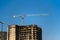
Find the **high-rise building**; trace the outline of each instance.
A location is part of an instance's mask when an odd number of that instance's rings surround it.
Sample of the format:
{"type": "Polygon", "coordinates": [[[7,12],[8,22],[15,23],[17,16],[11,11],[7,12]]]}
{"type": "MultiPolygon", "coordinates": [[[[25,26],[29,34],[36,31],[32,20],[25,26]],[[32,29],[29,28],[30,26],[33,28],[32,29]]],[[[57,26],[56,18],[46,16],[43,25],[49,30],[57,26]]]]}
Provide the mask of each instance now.
{"type": "Polygon", "coordinates": [[[9,31],[8,35],[9,33],[8,38],[10,40],[42,40],[42,29],[36,25],[32,25],[22,26],[14,25],[10,25],[9,27],[9,31]]]}
{"type": "Polygon", "coordinates": [[[3,31],[4,32],[0,31],[0,40],[7,40],[7,32],[3,31]]]}

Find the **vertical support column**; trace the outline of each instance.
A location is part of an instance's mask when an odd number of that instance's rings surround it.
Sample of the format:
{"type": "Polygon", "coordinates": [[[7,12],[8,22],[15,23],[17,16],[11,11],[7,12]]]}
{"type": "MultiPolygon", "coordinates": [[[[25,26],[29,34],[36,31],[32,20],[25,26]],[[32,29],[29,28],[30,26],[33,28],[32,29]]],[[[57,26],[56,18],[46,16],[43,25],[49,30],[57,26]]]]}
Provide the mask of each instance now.
{"type": "MultiPolygon", "coordinates": [[[[19,40],[20,40],[20,31],[19,32],[19,40]]],[[[20,30],[20,26],[19,29],[20,30]]]]}
{"type": "Polygon", "coordinates": [[[28,38],[28,40],[29,40],[29,32],[27,36],[28,38]]]}
{"type": "Polygon", "coordinates": [[[31,32],[32,40],[34,40],[33,37],[33,28],[32,26],[31,32]]]}
{"type": "Polygon", "coordinates": [[[37,32],[36,28],[34,29],[35,33],[34,31],[35,35],[35,40],[37,40],[37,32]]]}

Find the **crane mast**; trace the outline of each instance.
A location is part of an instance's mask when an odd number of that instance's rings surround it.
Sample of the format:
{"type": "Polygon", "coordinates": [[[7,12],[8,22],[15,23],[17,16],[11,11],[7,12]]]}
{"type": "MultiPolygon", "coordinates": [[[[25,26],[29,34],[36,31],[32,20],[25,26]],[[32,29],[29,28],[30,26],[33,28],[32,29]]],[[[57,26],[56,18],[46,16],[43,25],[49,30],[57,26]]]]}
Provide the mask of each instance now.
{"type": "Polygon", "coordinates": [[[24,25],[24,16],[22,16],[22,25],[24,25]]]}

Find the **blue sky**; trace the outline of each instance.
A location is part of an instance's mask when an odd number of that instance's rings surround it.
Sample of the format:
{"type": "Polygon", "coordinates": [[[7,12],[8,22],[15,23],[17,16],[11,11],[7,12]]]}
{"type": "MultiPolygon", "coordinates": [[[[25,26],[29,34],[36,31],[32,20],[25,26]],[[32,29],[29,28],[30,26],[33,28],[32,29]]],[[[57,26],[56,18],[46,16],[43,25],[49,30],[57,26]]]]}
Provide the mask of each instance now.
{"type": "MultiPolygon", "coordinates": [[[[24,22],[25,20],[24,24],[26,25],[31,24],[36,24],[42,28],[42,32],[43,38],[41,39],[46,40],[60,40],[59,36],[60,38],[60,30],[59,32],[60,28],[60,24],[59,26],[60,22],[60,18],[59,20],[60,14],[60,1],[58,0],[0,0],[0,21],[4,22],[11,25],[12,24],[19,24],[17,25],[21,24],[21,18],[19,18],[19,17],[15,19],[11,17],[14,15],[27,14],[43,14],[47,13],[49,15],[47,16],[39,16],[35,17],[37,16],[33,17],[25,17],[24,22]]],[[[4,25],[4,31],[6,29],[6,25],[4,25]]],[[[0,25],[1,27],[1,23],[0,25]]]]}

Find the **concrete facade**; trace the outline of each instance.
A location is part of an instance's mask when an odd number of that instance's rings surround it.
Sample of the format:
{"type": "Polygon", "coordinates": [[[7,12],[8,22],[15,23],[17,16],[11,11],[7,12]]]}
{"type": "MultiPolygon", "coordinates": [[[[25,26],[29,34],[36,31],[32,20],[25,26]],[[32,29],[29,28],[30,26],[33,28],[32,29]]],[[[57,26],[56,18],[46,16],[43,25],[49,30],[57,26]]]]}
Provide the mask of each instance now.
{"type": "Polygon", "coordinates": [[[17,26],[13,25],[7,29],[9,29],[8,32],[9,30],[8,36],[8,40],[16,40],[16,33],[15,29],[16,31],[16,27],[17,26]]]}
{"type": "Polygon", "coordinates": [[[9,28],[9,38],[8,36],[9,40],[42,40],[42,29],[36,25],[32,25],[22,26],[14,25],[10,25],[9,28]]]}

